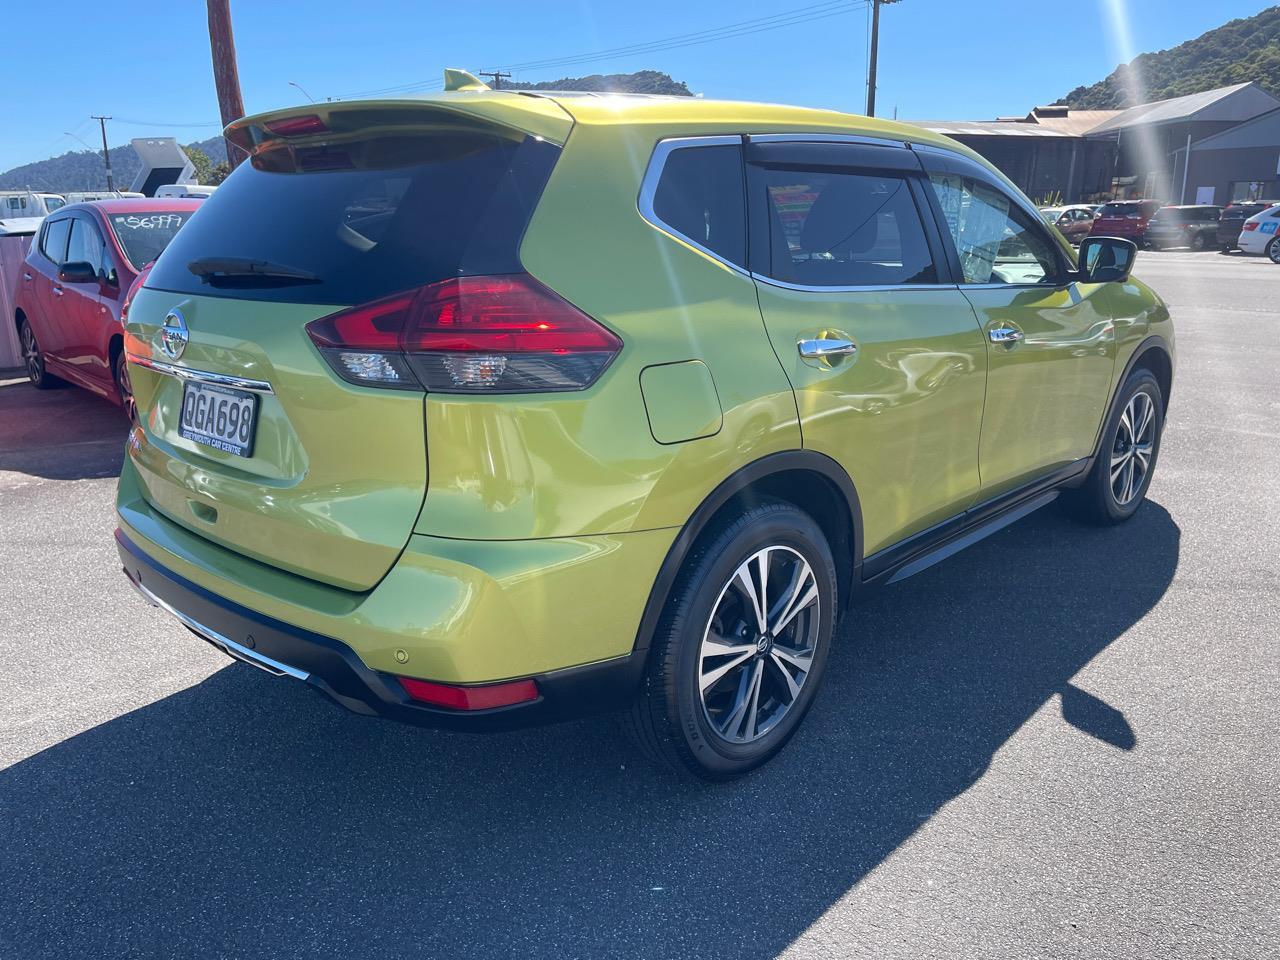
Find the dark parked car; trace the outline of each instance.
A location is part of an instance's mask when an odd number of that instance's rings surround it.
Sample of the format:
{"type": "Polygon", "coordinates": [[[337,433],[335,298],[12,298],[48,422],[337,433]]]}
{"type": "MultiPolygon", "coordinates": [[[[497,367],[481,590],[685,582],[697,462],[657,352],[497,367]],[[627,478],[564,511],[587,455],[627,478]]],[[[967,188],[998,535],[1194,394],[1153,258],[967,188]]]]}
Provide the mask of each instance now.
{"type": "Polygon", "coordinates": [[[1211,205],[1172,205],[1160,208],[1149,222],[1146,234],[1147,245],[1154,249],[1177,247],[1187,247],[1197,251],[1207,249],[1217,243],[1217,232],[1222,208],[1211,205]]]}
{"type": "Polygon", "coordinates": [[[1104,204],[1091,228],[1090,235],[1119,237],[1131,240],[1140,246],[1145,246],[1147,241],[1146,234],[1149,221],[1164,204],[1162,201],[1148,199],[1113,201],[1104,204]]]}
{"type": "Polygon", "coordinates": [[[180,199],[123,198],[66,205],[46,217],[27,254],[17,293],[15,317],[28,379],[39,389],[68,381],[121,404],[132,419],[134,404],[123,349],[122,309],[134,279],[146,265],[154,261],[200,205],[200,200],[180,199]]]}
{"type": "Polygon", "coordinates": [[[1270,201],[1253,201],[1233,202],[1224,209],[1217,226],[1217,243],[1222,253],[1228,253],[1239,247],[1239,240],[1245,220],[1280,202],[1271,199],[1270,201]]]}

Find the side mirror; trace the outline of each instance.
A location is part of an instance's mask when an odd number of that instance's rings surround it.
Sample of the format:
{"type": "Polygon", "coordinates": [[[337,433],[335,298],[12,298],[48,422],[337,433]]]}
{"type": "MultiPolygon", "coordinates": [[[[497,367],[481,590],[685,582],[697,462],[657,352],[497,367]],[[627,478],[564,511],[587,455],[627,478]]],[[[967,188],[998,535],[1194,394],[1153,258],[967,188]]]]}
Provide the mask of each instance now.
{"type": "Polygon", "coordinates": [[[69,261],[62,265],[58,274],[59,280],[66,283],[91,283],[98,282],[98,273],[88,261],[69,261]]]}
{"type": "Polygon", "coordinates": [[[1137,247],[1134,242],[1118,237],[1091,237],[1084,238],[1080,245],[1078,258],[1080,282],[1089,283],[1122,282],[1128,278],[1136,258],[1137,247]]]}

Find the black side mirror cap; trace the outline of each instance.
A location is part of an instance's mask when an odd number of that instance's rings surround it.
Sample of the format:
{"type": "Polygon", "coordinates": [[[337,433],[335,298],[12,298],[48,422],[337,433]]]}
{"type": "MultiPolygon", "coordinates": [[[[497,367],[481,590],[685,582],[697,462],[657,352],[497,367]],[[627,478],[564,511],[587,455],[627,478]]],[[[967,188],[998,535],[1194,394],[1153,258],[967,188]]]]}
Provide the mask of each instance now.
{"type": "Polygon", "coordinates": [[[1128,279],[1137,256],[1137,245],[1132,241],[1117,237],[1091,236],[1081,240],[1078,257],[1079,281],[1086,283],[1122,282],[1128,279]]]}
{"type": "Polygon", "coordinates": [[[98,282],[99,277],[96,269],[88,261],[68,261],[61,266],[58,274],[59,280],[65,283],[89,283],[98,282]]]}

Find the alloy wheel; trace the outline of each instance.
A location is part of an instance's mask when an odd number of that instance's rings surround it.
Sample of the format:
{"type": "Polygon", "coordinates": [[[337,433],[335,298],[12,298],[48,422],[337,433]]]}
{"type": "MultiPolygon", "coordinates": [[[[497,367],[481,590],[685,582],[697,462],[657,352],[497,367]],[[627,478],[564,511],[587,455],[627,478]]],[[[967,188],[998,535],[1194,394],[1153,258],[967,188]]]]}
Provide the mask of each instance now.
{"type": "Polygon", "coordinates": [[[820,603],[817,580],[808,562],[794,549],[776,544],[759,550],[742,563],[721,590],[703,635],[699,661],[699,691],[705,718],[717,735],[730,743],[745,744],[758,740],[773,730],[793,706],[810,674],[819,636],[820,603]]]}
{"type": "Polygon", "coordinates": [[[130,376],[126,359],[122,351],[117,360],[116,383],[122,406],[131,425],[137,425],[138,421],[136,401],[133,394],[130,376]]]}
{"type": "Polygon", "coordinates": [[[1122,507],[1131,503],[1141,491],[1151,463],[1155,437],[1155,409],[1153,399],[1148,393],[1140,391],[1131,397],[1119,421],[1113,446],[1110,465],[1111,490],[1117,504],[1122,507]]]}
{"type": "Polygon", "coordinates": [[[33,384],[39,384],[43,376],[43,364],[39,348],[33,331],[28,323],[24,322],[21,329],[21,350],[24,364],[28,377],[33,384]]]}
{"type": "Polygon", "coordinates": [[[1272,241],[1267,248],[1267,254],[1270,260],[1274,263],[1280,264],[1280,238],[1272,241]]]}

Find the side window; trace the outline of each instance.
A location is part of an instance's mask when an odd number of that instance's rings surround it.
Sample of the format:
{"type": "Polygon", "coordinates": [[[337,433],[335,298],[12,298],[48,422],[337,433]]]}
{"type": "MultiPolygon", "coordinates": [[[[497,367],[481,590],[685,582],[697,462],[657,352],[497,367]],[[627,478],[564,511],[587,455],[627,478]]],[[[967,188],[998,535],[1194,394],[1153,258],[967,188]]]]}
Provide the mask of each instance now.
{"type": "Polygon", "coordinates": [[[937,282],[937,274],[907,178],[890,173],[862,173],[761,167],[752,187],[766,192],[769,239],[768,269],[760,271],[777,280],[809,286],[893,285],[937,282]]]}
{"type": "Polygon", "coordinates": [[[46,226],[42,235],[41,250],[47,258],[57,265],[63,263],[67,246],[70,223],[70,219],[65,218],[49,222],[46,226]]]}
{"type": "Polygon", "coordinates": [[[98,274],[103,271],[103,250],[104,242],[98,229],[93,223],[77,216],[72,222],[70,241],[65,262],[88,261],[98,274]]]}
{"type": "Polygon", "coordinates": [[[746,253],[745,203],[740,147],[735,144],[677,148],[667,157],[652,200],[653,214],[673,231],[732,263],[745,267],[746,253]]]}
{"type": "Polygon", "coordinates": [[[958,252],[965,283],[1035,284],[1058,281],[1058,260],[1051,242],[1023,211],[1001,192],[969,177],[948,173],[931,173],[930,179],[958,252]]]}

